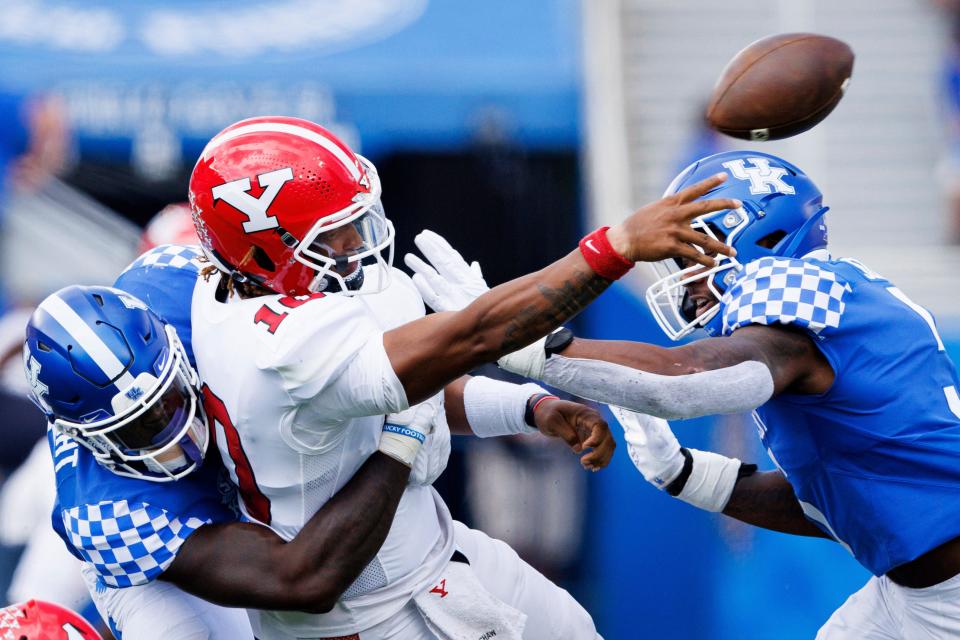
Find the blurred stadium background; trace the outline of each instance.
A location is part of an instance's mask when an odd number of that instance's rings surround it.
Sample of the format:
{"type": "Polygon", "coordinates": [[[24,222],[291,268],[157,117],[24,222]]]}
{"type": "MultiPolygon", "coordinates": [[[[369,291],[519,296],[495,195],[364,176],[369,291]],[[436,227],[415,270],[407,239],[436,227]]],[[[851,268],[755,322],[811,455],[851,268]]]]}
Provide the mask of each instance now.
{"type": "MultiPolygon", "coordinates": [[[[186,178],[206,139],[234,119],[263,114],[297,115],[330,126],[379,166],[385,207],[398,229],[398,255],[410,248],[413,235],[426,226],[445,235],[497,283],[541,266],[569,250],[584,230],[613,222],[657,195],[688,160],[735,145],[703,128],[700,118],[708,92],[727,60],[745,44],[773,32],[815,31],[845,39],[858,54],[852,83],[844,100],[823,125],[792,140],[762,145],[802,166],[825,192],[833,252],[861,258],[935,313],[955,361],[960,357],[960,248],[960,63],[956,61],[957,9],[949,0],[764,0],[524,0],[298,0],[186,1],[132,3],[119,0],[3,0],[0,27],[0,170],[5,174],[0,259],[5,316],[0,318],[3,472],[11,475],[43,427],[21,401],[19,350],[26,309],[66,283],[108,283],[136,255],[141,229],[164,205],[185,199],[186,178]]],[[[830,612],[867,579],[867,572],[834,544],[758,531],[670,500],[645,484],[621,448],[611,468],[587,478],[565,454],[535,439],[458,444],[442,487],[456,515],[504,539],[584,601],[606,638],[811,638],[830,612]]],[[[602,297],[577,323],[584,336],[664,341],[641,301],[647,274],[641,268],[602,297]]],[[[9,482],[0,501],[1,583],[8,583],[22,547],[47,527],[49,488],[35,482],[9,482]]],[[[747,418],[736,416],[678,426],[681,442],[763,462],[766,458],[747,418]]]]}

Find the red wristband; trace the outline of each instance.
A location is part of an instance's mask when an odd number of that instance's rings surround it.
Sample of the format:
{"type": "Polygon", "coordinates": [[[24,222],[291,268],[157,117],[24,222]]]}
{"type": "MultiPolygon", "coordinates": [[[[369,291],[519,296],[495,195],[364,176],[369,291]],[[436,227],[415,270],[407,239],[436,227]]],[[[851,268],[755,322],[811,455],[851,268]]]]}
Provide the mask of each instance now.
{"type": "Polygon", "coordinates": [[[529,397],[525,405],[524,420],[525,423],[532,428],[536,429],[537,427],[535,421],[535,412],[542,402],[549,399],[558,399],[557,397],[548,393],[539,393],[529,397]]]}
{"type": "Polygon", "coordinates": [[[549,400],[558,400],[559,398],[554,395],[544,395],[535,401],[531,409],[531,413],[535,414],[537,409],[544,401],[549,400]]]}
{"type": "Polygon", "coordinates": [[[595,273],[608,280],[617,280],[628,272],[635,265],[614,250],[607,237],[608,226],[604,226],[590,233],[580,241],[579,246],[581,254],[595,273]]]}

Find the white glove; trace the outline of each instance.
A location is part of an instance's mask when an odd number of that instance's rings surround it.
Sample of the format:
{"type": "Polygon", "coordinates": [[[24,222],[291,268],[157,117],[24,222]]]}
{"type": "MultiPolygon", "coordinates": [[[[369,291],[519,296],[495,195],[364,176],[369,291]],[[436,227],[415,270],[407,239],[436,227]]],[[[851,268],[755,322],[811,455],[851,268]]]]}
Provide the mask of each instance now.
{"type": "Polygon", "coordinates": [[[430,230],[424,230],[414,238],[414,242],[423,254],[427,262],[414,254],[406,254],[404,258],[405,263],[414,273],[412,279],[425,303],[436,311],[457,311],[467,306],[475,299],[490,289],[483,277],[479,263],[467,264],[459,252],[455,249],[440,235],[430,230]]]}
{"type": "Polygon", "coordinates": [[[378,450],[412,468],[422,446],[427,438],[433,431],[435,419],[440,407],[442,394],[438,394],[401,412],[386,415],[378,450]]]}
{"type": "MultiPolygon", "coordinates": [[[[405,254],[404,262],[414,273],[412,279],[425,303],[436,311],[459,311],[490,289],[483,277],[480,265],[475,261],[470,264],[441,235],[429,230],[424,230],[413,240],[428,262],[413,254],[405,254]]],[[[546,356],[544,349],[546,336],[530,345],[500,359],[497,365],[506,370],[533,379],[538,379],[542,377],[546,356]]]]}
{"type": "Polygon", "coordinates": [[[416,458],[408,480],[408,484],[415,485],[432,485],[445,469],[448,463],[451,450],[451,437],[449,428],[441,403],[441,408],[436,415],[433,424],[433,431],[427,437],[416,458]]]}
{"type": "MultiPolygon", "coordinates": [[[[678,441],[665,420],[613,406],[609,407],[624,428],[629,454],[636,467],[651,484],[664,491],[682,472],[686,461],[678,441]]],[[[686,449],[691,459],[690,471],[680,491],[675,497],[692,505],[711,512],[720,512],[725,508],[740,476],[742,461],[712,452],[686,449]]]]}
{"type": "Polygon", "coordinates": [[[685,460],[679,443],[666,421],[660,418],[627,410],[620,407],[610,406],[611,411],[623,427],[629,455],[634,464],[648,482],[662,490],[681,474],[685,460]]]}

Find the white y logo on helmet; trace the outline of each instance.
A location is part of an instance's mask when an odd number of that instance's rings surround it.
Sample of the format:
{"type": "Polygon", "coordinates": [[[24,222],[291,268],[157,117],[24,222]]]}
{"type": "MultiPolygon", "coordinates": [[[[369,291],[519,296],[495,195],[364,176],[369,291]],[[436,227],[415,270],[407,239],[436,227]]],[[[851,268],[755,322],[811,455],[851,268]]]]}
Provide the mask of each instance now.
{"type": "Polygon", "coordinates": [[[786,194],[795,194],[795,189],[782,180],[783,176],[787,174],[787,169],[780,167],[769,167],[769,159],[758,157],[750,157],[746,159],[754,166],[745,168],[744,160],[733,160],[721,164],[737,179],[750,181],[750,194],[769,194],[775,192],[786,194]]]}
{"type": "Polygon", "coordinates": [[[281,187],[287,182],[293,179],[293,170],[289,167],[258,175],[257,180],[259,184],[265,191],[257,198],[250,195],[251,183],[249,178],[245,178],[228,182],[213,188],[212,193],[214,201],[221,199],[246,215],[248,219],[243,225],[244,231],[250,233],[277,228],[279,224],[276,217],[266,214],[269,208],[277,196],[281,187]]]}

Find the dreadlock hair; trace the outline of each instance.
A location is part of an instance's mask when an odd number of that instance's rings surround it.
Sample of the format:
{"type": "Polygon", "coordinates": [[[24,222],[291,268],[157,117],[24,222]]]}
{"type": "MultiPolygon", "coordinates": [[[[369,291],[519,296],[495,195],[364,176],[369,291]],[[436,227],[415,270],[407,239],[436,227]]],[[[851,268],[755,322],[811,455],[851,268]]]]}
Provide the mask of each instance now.
{"type": "MultiPolygon", "coordinates": [[[[275,292],[251,280],[239,281],[222,271],[216,266],[211,263],[201,269],[200,275],[207,283],[214,274],[219,275],[219,288],[226,291],[227,297],[232,297],[235,293],[242,298],[250,298],[274,294],[275,292]]],[[[252,245],[238,265],[238,270],[242,268],[249,260],[253,259],[258,247],[252,245]]],[[[202,262],[209,262],[205,255],[198,258],[202,262]]]]}

